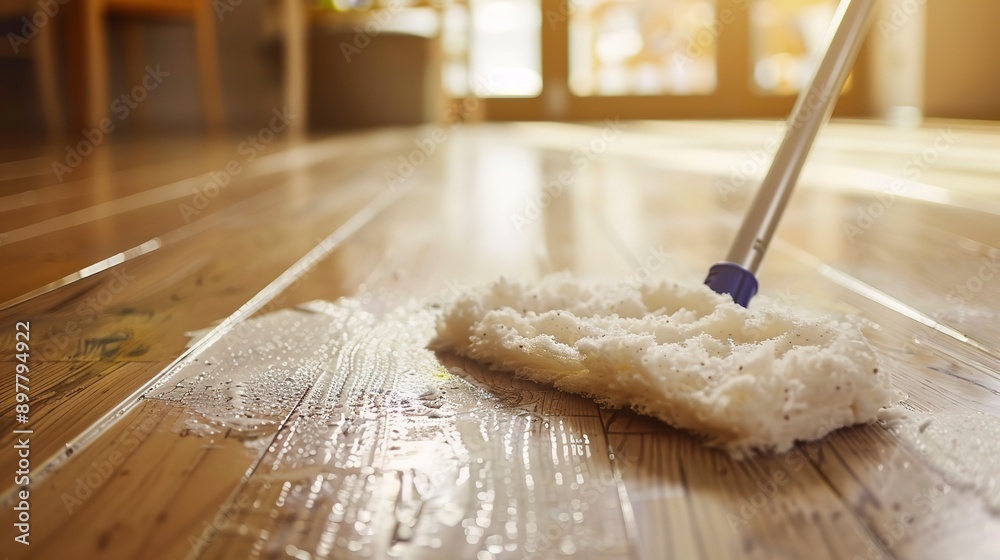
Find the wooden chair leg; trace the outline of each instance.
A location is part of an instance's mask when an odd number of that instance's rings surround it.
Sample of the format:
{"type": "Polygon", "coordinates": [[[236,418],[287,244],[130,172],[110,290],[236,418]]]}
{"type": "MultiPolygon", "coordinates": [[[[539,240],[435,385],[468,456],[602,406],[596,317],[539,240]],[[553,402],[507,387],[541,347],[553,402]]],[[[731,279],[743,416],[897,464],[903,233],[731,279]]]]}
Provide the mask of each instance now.
{"type": "MultiPolygon", "coordinates": [[[[140,85],[145,75],[145,60],[141,27],[139,23],[130,20],[122,26],[123,59],[127,86],[131,88],[140,85]]],[[[144,102],[138,104],[133,113],[136,129],[144,131],[148,129],[149,121],[148,103],[144,102]]]]}
{"type": "Polygon", "coordinates": [[[219,133],[224,130],[224,114],[221,83],[216,38],[215,21],[210,2],[202,0],[195,3],[194,24],[196,39],[196,51],[202,95],[203,108],[209,132],[219,133]]]}
{"type": "Polygon", "coordinates": [[[295,139],[301,138],[306,130],[308,119],[307,111],[308,101],[306,79],[308,26],[302,0],[284,0],[284,18],[285,22],[284,35],[284,101],[289,112],[294,117],[289,125],[288,136],[295,139]]]}
{"type": "Polygon", "coordinates": [[[100,0],[88,0],[83,7],[84,45],[84,74],[87,90],[87,103],[86,126],[93,127],[99,126],[102,119],[107,118],[108,104],[108,70],[107,25],[104,2],[100,0]]]}
{"type": "Polygon", "coordinates": [[[45,25],[39,29],[38,35],[35,40],[36,44],[35,58],[37,82],[42,104],[43,112],[50,138],[55,139],[61,137],[64,132],[65,123],[59,93],[57,73],[55,34],[54,25],[45,25]]]}

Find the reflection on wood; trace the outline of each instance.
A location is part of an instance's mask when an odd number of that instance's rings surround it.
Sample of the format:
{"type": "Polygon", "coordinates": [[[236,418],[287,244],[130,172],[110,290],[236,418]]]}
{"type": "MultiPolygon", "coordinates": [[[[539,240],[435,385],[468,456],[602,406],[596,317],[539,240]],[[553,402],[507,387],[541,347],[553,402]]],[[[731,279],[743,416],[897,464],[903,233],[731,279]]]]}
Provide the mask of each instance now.
{"type": "MultiPolygon", "coordinates": [[[[453,130],[448,142],[393,191],[384,179],[422,130],[382,131],[318,142],[332,157],[300,160],[276,146],[275,169],[237,177],[217,204],[180,230],[175,201],[123,206],[120,200],[158,190],[181,171],[164,172],[157,150],[107,154],[107,175],[81,167],[81,189],[111,184],[103,201],[14,178],[11,189],[36,188],[46,197],[28,210],[0,198],[0,211],[13,232],[47,220],[53,231],[0,246],[9,274],[26,263],[51,262],[5,285],[5,301],[155,237],[163,246],[2,310],[0,361],[13,364],[13,323],[32,321],[32,545],[11,550],[16,558],[265,557],[549,558],[572,554],[585,558],[996,558],[1000,549],[1000,520],[881,425],[849,428],[785,454],[736,462],[687,434],[631,412],[600,410],[591,401],[494,372],[456,356],[423,354],[405,368],[404,350],[430,326],[386,327],[390,311],[413,297],[445,302],[455,290],[505,274],[529,278],[558,269],[602,279],[669,275],[692,281],[724,252],[752,193],[752,182],[720,190],[731,170],[771,133],[772,126],[747,123],[637,123],[584,168],[570,158],[600,127],[535,123],[453,130]],[[87,429],[186,351],[187,333],[221,321],[262,290],[267,296],[249,326],[281,317],[300,323],[253,331],[241,326],[213,343],[197,343],[190,357],[115,421],[87,429]],[[331,232],[349,223],[387,191],[396,201],[368,216],[283,291],[271,293],[265,287],[331,232]],[[342,317],[323,309],[281,311],[315,299],[332,300],[356,294],[363,311],[342,317]],[[558,197],[540,198],[541,187],[565,170],[571,177],[558,197]],[[108,201],[113,209],[82,224],[64,218],[108,201]],[[226,384],[225,367],[250,385],[226,384]],[[90,445],[74,446],[83,433],[90,445]]],[[[761,273],[763,296],[791,307],[859,315],[912,411],[1000,413],[999,275],[991,267],[1000,248],[996,222],[1000,165],[985,155],[1000,148],[996,127],[936,122],[925,130],[907,132],[860,124],[835,124],[825,133],[761,273]],[[885,199],[859,186],[884,188],[948,126],[959,132],[955,143],[859,236],[844,233],[862,210],[885,199]]],[[[215,148],[187,167],[193,177],[224,164],[230,153],[215,148]]],[[[3,538],[13,539],[12,487],[6,488],[3,538]]],[[[3,405],[13,404],[13,379],[0,380],[3,405]]],[[[4,420],[1,444],[10,450],[13,420],[4,420]]],[[[12,472],[18,458],[4,452],[0,465],[12,472]]]]}

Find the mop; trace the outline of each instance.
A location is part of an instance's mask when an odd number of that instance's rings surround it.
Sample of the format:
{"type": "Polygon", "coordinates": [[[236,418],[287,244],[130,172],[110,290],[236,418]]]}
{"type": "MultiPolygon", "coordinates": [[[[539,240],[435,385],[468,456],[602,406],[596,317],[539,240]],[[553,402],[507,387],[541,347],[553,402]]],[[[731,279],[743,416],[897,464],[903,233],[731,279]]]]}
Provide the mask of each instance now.
{"type": "Polygon", "coordinates": [[[438,318],[434,349],[454,352],[526,379],[592,398],[604,407],[627,408],[701,435],[707,443],[724,449],[738,457],[758,451],[786,452],[797,441],[817,439],[840,427],[874,421],[881,409],[891,405],[891,380],[856,324],[826,318],[807,318],[790,311],[766,307],[749,311],[746,307],[759,288],[755,275],[819,128],[829,116],[870,23],[874,0],[843,0],[837,12],[826,52],[808,88],[802,91],[787,123],[785,137],[725,261],[712,267],[704,286],[665,281],[641,285],[604,285],[557,274],[532,283],[505,279],[461,294],[438,318]]]}

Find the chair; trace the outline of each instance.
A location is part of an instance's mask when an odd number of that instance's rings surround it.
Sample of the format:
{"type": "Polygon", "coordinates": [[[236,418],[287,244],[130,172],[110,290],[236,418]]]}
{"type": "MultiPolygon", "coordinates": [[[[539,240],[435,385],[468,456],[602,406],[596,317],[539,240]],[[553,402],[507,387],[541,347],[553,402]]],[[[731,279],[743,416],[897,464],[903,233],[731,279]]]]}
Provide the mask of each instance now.
{"type": "MultiPolygon", "coordinates": [[[[58,91],[58,87],[55,32],[57,27],[51,17],[44,19],[45,23],[37,28],[37,34],[29,38],[18,35],[23,41],[0,40],[0,56],[21,57],[30,57],[34,59],[36,70],[36,82],[46,126],[52,137],[56,137],[63,132],[64,118],[58,91]]],[[[40,8],[36,2],[28,0],[0,3],[0,19],[27,17],[29,21],[40,8]]]]}
{"type": "MultiPolygon", "coordinates": [[[[83,80],[88,94],[85,110],[87,126],[96,126],[107,116],[110,99],[108,89],[108,46],[107,17],[109,13],[120,14],[148,19],[190,19],[194,25],[198,68],[203,108],[209,130],[215,132],[222,131],[224,123],[214,17],[210,0],[82,0],[83,36],[83,80]]],[[[126,52],[126,60],[138,60],[141,64],[141,57],[137,52],[140,47],[137,36],[133,34],[126,52]]],[[[134,72],[137,68],[128,68],[126,72],[134,72]]]]}

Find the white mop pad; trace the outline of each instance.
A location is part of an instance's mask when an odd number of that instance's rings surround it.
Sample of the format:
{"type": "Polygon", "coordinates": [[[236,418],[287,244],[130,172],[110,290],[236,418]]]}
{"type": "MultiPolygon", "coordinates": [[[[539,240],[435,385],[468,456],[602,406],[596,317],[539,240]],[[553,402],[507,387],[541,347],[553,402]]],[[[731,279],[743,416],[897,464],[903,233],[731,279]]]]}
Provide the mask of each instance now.
{"type": "Polygon", "coordinates": [[[843,426],[874,421],[880,409],[890,405],[890,376],[879,368],[879,359],[856,325],[827,318],[806,318],[776,309],[747,310],[702,285],[687,286],[668,282],[641,286],[596,284],[563,275],[553,275],[533,284],[504,280],[463,294],[440,316],[433,348],[458,353],[515,375],[589,397],[608,407],[625,407],[708,437],[709,442],[740,456],[755,449],[785,452],[798,440],[813,440],[843,426]]]}

